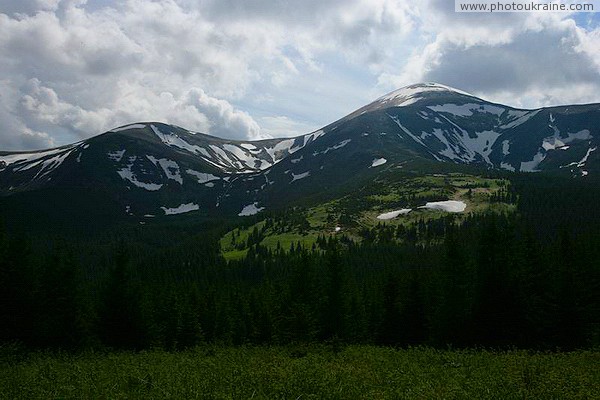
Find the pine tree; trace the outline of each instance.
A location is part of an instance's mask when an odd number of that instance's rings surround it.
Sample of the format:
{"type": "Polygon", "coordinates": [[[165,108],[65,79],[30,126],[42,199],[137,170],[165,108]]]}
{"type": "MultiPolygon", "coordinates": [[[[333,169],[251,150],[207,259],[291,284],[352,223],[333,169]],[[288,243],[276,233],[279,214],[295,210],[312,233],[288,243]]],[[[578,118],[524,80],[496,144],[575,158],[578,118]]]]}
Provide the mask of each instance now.
{"type": "Polygon", "coordinates": [[[325,258],[326,278],[326,299],[322,313],[322,336],[324,339],[343,338],[345,332],[346,300],[344,291],[345,277],[344,265],[337,249],[328,250],[325,258]]]}
{"type": "Polygon", "coordinates": [[[24,237],[10,238],[1,229],[0,234],[0,322],[0,342],[13,341],[19,341],[29,344],[33,342],[33,337],[35,317],[35,300],[33,296],[36,291],[36,284],[31,266],[31,256],[29,243],[24,237]]]}
{"type": "Polygon", "coordinates": [[[403,327],[402,325],[399,282],[397,277],[390,277],[384,287],[383,316],[382,326],[379,331],[379,342],[386,345],[395,345],[400,344],[403,327]]]}
{"type": "Polygon", "coordinates": [[[71,253],[62,244],[54,250],[45,264],[39,291],[39,313],[37,335],[41,345],[54,347],[72,348],[83,344],[87,333],[84,318],[90,319],[84,308],[82,287],[83,283],[80,274],[80,269],[71,253]]]}
{"type": "Polygon", "coordinates": [[[106,345],[117,348],[128,348],[132,349],[143,348],[145,341],[145,332],[141,312],[139,292],[136,291],[130,276],[130,262],[128,253],[124,245],[120,244],[115,257],[114,266],[110,272],[102,300],[100,318],[101,338],[106,345]]]}

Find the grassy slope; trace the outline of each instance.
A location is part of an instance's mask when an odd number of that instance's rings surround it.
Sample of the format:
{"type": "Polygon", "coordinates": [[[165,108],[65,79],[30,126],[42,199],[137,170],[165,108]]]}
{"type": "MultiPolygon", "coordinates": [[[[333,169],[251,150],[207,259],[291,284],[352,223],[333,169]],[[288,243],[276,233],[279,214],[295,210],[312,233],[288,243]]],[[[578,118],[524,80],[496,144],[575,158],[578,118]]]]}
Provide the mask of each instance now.
{"type": "MultiPolygon", "coordinates": [[[[490,196],[500,190],[502,185],[508,185],[507,181],[457,173],[419,176],[408,178],[404,176],[394,177],[389,181],[377,181],[350,195],[308,208],[304,213],[311,228],[303,234],[296,231],[290,231],[283,233],[266,232],[261,244],[274,250],[279,242],[282,249],[288,250],[291,244],[300,242],[305,248],[310,248],[320,235],[326,236],[333,235],[337,226],[341,227],[341,233],[359,241],[358,230],[362,228],[371,228],[380,223],[391,225],[413,225],[421,219],[434,219],[446,215],[445,212],[434,210],[420,210],[415,207],[424,205],[427,199],[451,199],[464,201],[468,206],[465,214],[489,211],[500,212],[512,212],[515,206],[502,203],[490,203],[490,196]],[[376,218],[380,214],[401,208],[414,208],[412,213],[391,220],[381,221],[376,218]],[[344,213],[352,222],[351,226],[339,220],[344,213]],[[405,203],[408,198],[414,198],[413,203],[405,203]]],[[[248,248],[238,248],[232,245],[232,230],[221,238],[221,247],[224,257],[229,260],[240,259],[246,255],[248,248]]],[[[246,241],[255,226],[259,229],[264,225],[263,221],[244,229],[235,229],[238,244],[246,241]]]]}
{"type": "Polygon", "coordinates": [[[180,353],[155,352],[66,355],[34,355],[22,361],[0,360],[0,398],[148,398],[274,399],[278,398],[301,399],[352,399],[453,398],[503,399],[597,398],[600,391],[600,353],[591,351],[551,354],[533,354],[522,351],[505,352],[469,351],[440,351],[422,348],[403,350],[365,346],[351,346],[334,353],[329,346],[308,347],[262,347],[239,348],[203,347],[180,353]]]}

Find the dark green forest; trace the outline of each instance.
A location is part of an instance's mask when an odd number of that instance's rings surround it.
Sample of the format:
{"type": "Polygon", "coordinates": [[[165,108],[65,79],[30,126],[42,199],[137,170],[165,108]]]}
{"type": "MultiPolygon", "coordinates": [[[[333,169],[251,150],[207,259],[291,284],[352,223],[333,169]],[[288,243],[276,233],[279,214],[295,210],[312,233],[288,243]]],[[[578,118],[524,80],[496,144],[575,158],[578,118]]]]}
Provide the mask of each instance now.
{"type": "Polygon", "coordinates": [[[254,244],[244,260],[226,262],[220,254],[219,240],[227,224],[207,224],[203,232],[178,232],[176,228],[159,228],[145,235],[124,231],[90,241],[57,235],[41,237],[5,228],[0,237],[0,342],[13,343],[32,349],[43,348],[73,350],[95,348],[137,350],[155,348],[179,350],[206,343],[231,345],[313,343],[451,347],[520,348],[547,350],[567,350],[597,347],[600,343],[600,201],[600,189],[592,182],[566,180],[552,177],[519,175],[511,178],[511,193],[503,194],[517,203],[517,212],[508,214],[488,213],[459,218],[452,216],[421,222],[410,228],[381,225],[362,231],[360,242],[343,236],[321,237],[311,249],[297,245],[272,251],[254,244]]]}

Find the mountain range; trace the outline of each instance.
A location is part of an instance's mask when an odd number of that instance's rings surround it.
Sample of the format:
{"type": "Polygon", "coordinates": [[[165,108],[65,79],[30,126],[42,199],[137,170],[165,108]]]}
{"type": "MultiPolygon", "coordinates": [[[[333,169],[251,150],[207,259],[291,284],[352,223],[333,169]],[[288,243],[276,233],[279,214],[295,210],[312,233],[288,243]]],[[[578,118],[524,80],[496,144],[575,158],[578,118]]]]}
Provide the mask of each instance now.
{"type": "Polygon", "coordinates": [[[77,210],[83,203],[86,211],[140,218],[188,213],[208,215],[239,216],[252,215],[266,209],[276,209],[329,196],[333,193],[350,193],[365,182],[372,182],[395,172],[422,174],[469,169],[480,171],[541,172],[586,179],[600,173],[600,159],[596,150],[600,136],[600,104],[572,105],[526,110],[489,102],[458,90],[434,82],[408,86],[390,93],[315,132],[292,138],[246,141],[228,140],[157,122],[143,122],[130,124],[77,143],[48,150],[29,152],[0,152],[0,196],[5,210],[20,211],[42,207],[41,215],[54,209],[77,210]]]}

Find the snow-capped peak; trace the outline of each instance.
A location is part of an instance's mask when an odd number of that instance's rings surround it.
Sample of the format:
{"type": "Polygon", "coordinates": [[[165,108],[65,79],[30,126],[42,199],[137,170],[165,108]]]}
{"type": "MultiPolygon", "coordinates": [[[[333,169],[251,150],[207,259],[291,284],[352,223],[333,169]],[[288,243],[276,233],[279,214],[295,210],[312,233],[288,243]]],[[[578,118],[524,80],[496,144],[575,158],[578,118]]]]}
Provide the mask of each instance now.
{"type": "Polygon", "coordinates": [[[407,106],[416,102],[431,93],[437,92],[438,93],[445,92],[474,97],[474,96],[466,92],[444,85],[436,83],[420,83],[407,86],[404,87],[389,93],[377,99],[374,103],[397,106],[407,106]]]}

